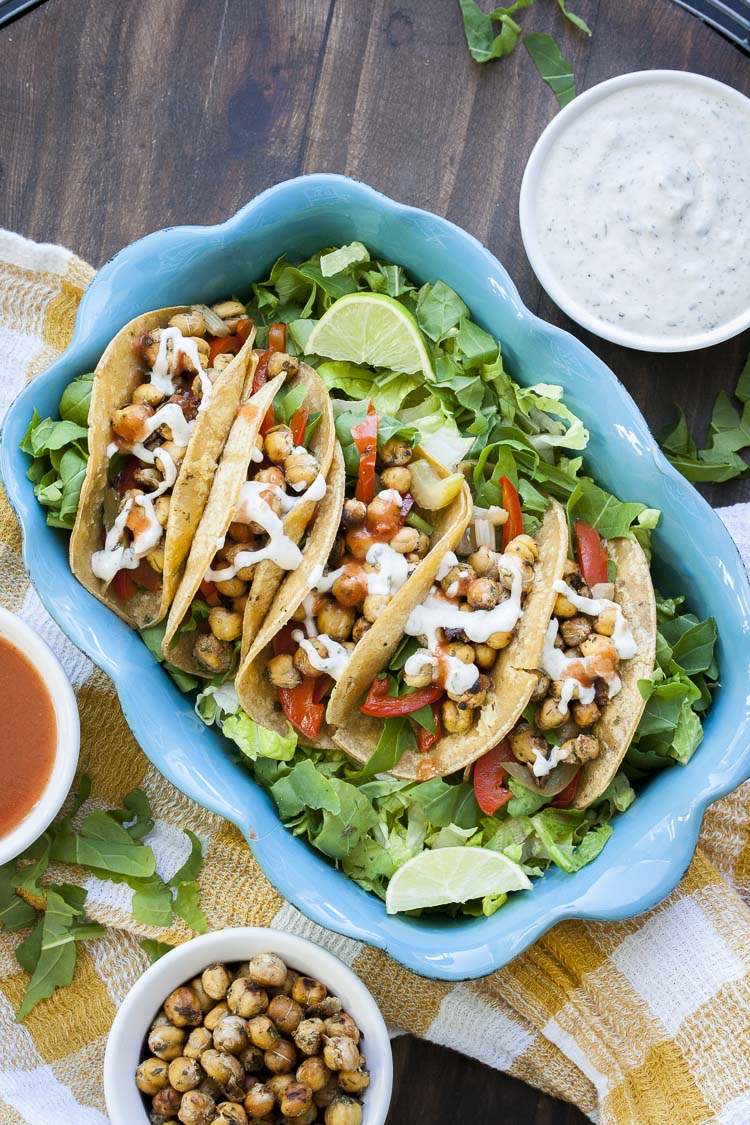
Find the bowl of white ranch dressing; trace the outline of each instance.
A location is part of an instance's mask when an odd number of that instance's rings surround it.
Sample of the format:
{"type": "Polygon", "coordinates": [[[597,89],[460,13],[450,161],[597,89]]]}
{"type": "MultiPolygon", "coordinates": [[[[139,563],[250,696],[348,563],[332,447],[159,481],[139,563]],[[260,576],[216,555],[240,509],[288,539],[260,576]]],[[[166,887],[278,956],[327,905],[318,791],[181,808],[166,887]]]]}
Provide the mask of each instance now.
{"type": "Polygon", "coordinates": [[[520,223],[525,249],[536,276],[550,297],[577,323],[601,337],[631,348],[656,352],[686,352],[726,340],[750,326],[750,100],[732,88],[702,75],[655,69],[612,78],[580,95],[559,113],[541,135],[527,164],[520,193],[520,223]]]}

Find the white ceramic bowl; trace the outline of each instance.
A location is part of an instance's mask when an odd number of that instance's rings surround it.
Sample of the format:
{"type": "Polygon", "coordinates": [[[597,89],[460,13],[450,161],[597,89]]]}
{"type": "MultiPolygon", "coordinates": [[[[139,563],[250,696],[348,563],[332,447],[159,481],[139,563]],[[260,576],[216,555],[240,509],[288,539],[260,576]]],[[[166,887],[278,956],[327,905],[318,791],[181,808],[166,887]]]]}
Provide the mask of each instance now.
{"type": "Polygon", "coordinates": [[[23,820],[6,835],[0,838],[0,864],[6,863],[20,854],[44,832],[61,807],[70,790],[79,757],[80,737],[79,715],[75,695],[64,670],[47,644],[21,619],[0,607],[0,636],[10,642],[26,656],[36,668],[45,684],[53,703],[57,726],[57,742],[54,762],[47,785],[36,803],[23,820]]]}
{"type": "Polygon", "coordinates": [[[333,995],[337,995],[362,1031],[362,1046],[371,1080],[363,1096],[363,1125],[383,1125],[387,1116],[392,1086],[392,1056],[387,1028],[376,1002],[356,974],[335,956],[304,938],[274,929],[247,927],[224,930],[200,936],[176,947],[149,968],[131,989],[119,1009],[108,1038],[104,1066],[104,1085],[106,1102],[112,1125],[149,1125],[143,1098],[135,1084],[135,1070],[144,1055],[144,1041],[154,1017],[171,991],[194,977],[213,961],[240,962],[262,952],[276,952],[291,968],[321,980],[333,995]]]}
{"type": "Polygon", "coordinates": [[[644,84],[675,82],[722,95],[746,109],[749,101],[742,93],[722,83],[699,74],[669,70],[648,70],[618,76],[603,82],[579,95],[556,115],[540,136],[527,163],[522,182],[519,203],[520,227],[525,250],[537,279],[554,302],[572,319],[586,329],[603,338],[626,347],[653,352],[686,352],[717,344],[738,334],[750,326],[750,309],[709,331],[682,336],[651,336],[621,328],[600,318],[578,301],[572,291],[565,286],[549,263],[540,244],[536,210],[536,197],[541,174],[553,145],[578,117],[591,106],[619,90],[644,84]]]}

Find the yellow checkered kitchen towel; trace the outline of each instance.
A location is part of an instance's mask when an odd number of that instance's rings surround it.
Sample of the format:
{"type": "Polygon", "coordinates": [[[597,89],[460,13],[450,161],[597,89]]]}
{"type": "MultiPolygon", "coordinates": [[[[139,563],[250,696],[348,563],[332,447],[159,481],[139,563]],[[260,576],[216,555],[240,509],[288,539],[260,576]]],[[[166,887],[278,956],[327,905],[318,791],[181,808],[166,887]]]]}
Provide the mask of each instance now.
{"type": "MultiPolygon", "coordinates": [[[[660,907],[636,919],[615,924],[564,922],[503,970],[482,981],[452,986],[416,977],[378,951],[315,927],[283,900],[264,879],[238,829],[192,803],[164,781],[139,749],[123,719],[111,682],[68,642],[45,612],[23,569],[19,528],[0,489],[0,603],[23,616],[54,647],[76,689],[82,720],[82,753],[93,780],[91,807],[112,807],[133,787],[142,786],[151,802],[157,824],[151,839],[161,876],[170,877],[186,858],[185,826],[195,831],[203,841],[202,902],[211,928],[248,924],[273,925],[312,937],[352,965],[373,992],[390,1024],[466,1053],[577,1105],[592,1118],[606,1123],[747,1125],[750,1113],[750,782],[714,806],[706,817],[699,850],[679,888],[660,907]],[[103,735],[101,715],[109,717],[103,735]]],[[[4,1123],[102,1125],[107,1121],[101,1079],[105,1039],[118,1005],[148,962],[137,941],[145,935],[175,942],[189,936],[185,928],[166,933],[137,925],[129,914],[129,888],[87,877],[87,914],[110,927],[103,938],[81,944],[74,984],[39,1004],[22,1025],[13,1018],[27,982],[12,953],[22,934],[0,934],[0,1121],[4,1123]]],[[[94,271],[63,248],[37,245],[0,230],[0,415],[26,381],[45,368],[69,342],[78,300],[94,271]]],[[[738,541],[750,531],[750,514],[739,506],[722,513],[738,541]]]]}

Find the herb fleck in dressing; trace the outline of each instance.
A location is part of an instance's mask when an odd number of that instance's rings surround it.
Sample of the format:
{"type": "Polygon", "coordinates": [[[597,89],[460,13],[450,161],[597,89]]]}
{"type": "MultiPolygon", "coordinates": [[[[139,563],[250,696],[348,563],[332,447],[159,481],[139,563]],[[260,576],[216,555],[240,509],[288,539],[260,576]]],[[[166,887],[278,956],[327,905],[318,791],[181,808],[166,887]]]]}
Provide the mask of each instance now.
{"type": "Polygon", "coordinates": [[[674,81],[620,89],[577,116],[552,146],[540,177],[536,203],[540,245],[550,267],[580,304],[608,323],[651,336],[695,335],[726,324],[750,307],[750,110],[723,94],[674,81]]]}

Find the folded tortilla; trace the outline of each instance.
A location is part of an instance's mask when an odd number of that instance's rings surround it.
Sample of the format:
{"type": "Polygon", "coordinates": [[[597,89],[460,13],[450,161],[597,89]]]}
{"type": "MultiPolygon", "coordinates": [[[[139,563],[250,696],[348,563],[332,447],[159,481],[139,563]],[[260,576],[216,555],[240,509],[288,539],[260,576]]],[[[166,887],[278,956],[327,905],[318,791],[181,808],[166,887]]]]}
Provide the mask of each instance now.
{"type": "Polygon", "coordinates": [[[222,449],[236,412],[252,352],[253,332],[233,361],[217,377],[208,407],[198,413],[171,495],[171,502],[164,540],[164,567],[160,592],[138,588],[127,602],[121,601],[111,586],[93,575],[91,563],[93,553],[103,548],[106,534],[105,519],[105,499],[110,488],[107,448],[111,440],[110,420],[114,411],[130,403],[133,389],[145,380],[146,370],[137,352],[142,334],[166,327],[173,315],[190,310],[186,305],[148,312],[132,320],[112,339],[96,367],[88,423],[89,460],[69,549],[71,570],[84,587],[135,629],[159,623],[175,596],[190,547],[204,508],[222,449]]]}
{"type": "Polygon", "coordinates": [[[640,544],[627,538],[618,538],[608,541],[608,553],[616,564],[615,600],[619,603],[638,647],[637,654],[621,664],[618,674],[621,680],[621,689],[604,707],[600,718],[590,730],[601,741],[602,749],[598,757],[582,766],[573,807],[586,808],[602,794],[617,773],[638,726],[646,703],[638,687],[638,681],[649,677],[654,669],[657,627],[655,597],[648,560],[640,544]]]}
{"type": "MultiPolygon", "coordinates": [[[[424,780],[434,776],[451,774],[470,764],[507,735],[528,703],[537,681],[535,669],[541,660],[545,633],[556,599],[553,583],[562,576],[567,555],[568,533],[564,510],[556,501],[552,501],[536,537],[539,552],[533,585],[524,603],[522,616],[510,644],[500,652],[493,668],[489,673],[492,686],[471,730],[460,734],[445,734],[431,750],[424,753],[409,749],[391,772],[397,777],[424,780]]],[[[390,604],[363,640],[369,643],[366,656],[349,679],[345,704],[336,712],[340,722],[334,736],[336,744],[358,763],[364,765],[375,751],[382,729],[382,720],[362,713],[360,709],[369,688],[379,672],[386,668],[403,635],[403,624],[411,609],[421,603],[429,593],[444,553],[455,548],[447,545],[421,574],[417,571],[407,584],[409,605],[396,614],[392,614],[390,604]]]]}
{"type": "MultiPolygon", "coordinates": [[[[175,640],[180,625],[190,610],[192,602],[233,519],[248,472],[259,429],[282,384],[291,389],[302,383],[305,388],[305,404],[311,412],[320,414],[320,421],[310,439],[309,450],[315,457],[324,477],[329,473],[335,442],[335,432],[330,397],[318,374],[306,364],[301,364],[298,372],[290,377],[278,375],[252,396],[252,372],[248,375],[242,403],[227,438],[200,524],[193,540],[184,574],[170,611],[163,644],[164,658],[193,675],[210,679],[212,674],[201,667],[193,657],[194,632],[185,632],[175,640]]],[[[288,573],[268,558],[257,564],[249,588],[243,623],[240,659],[244,657],[266,620],[277,620],[281,609],[271,606],[279,590],[303,569],[288,573]]],[[[284,534],[298,545],[315,513],[316,501],[310,500],[296,506],[283,519],[284,534]]],[[[303,557],[312,554],[317,562],[328,539],[327,529],[321,527],[319,514],[314,523],[303,552],[303,557]]]]}
{"type": "MultiPolygon", "coordinates": [[[[334,685],[318,739],[312,744],[319,748],[336,748],[335,725],[349,718],[354,684],[370,683],[382,663],[381,647],[382,620],[402,624],[415,602],[413,589],[431,585],[443,555],[457,546],[471,517],[472,507],[468,487],[464,484],[455,498],[447,507],[429,515],[433,528],[431,549],[399,591],[395,594],[379,619],[357,644],[342,678],[334,685]]],[[[241,704],[251,719],[282,734],[288,730],[288,722],[279,707],[276,690],[263,673],[273,654],[272,641],[277,632],[287,623],[310,590],[311,567],[304,581],[298,570],[288,581],[282,605],[276,603],[266,626],[250,649],[236,679],[236,687],[241,704]]],[[[328,530],[325,544],[321,539],[316,560],[317,572],[326,564],[338,530],[345,494],[345,474],[339,447],[329,483],[329,488],[316,521],[325,519],[328,530]]],[[[414,457],[427,459],[442,476],[448,475],[447,471],[418,446],[414,457]]]]}

